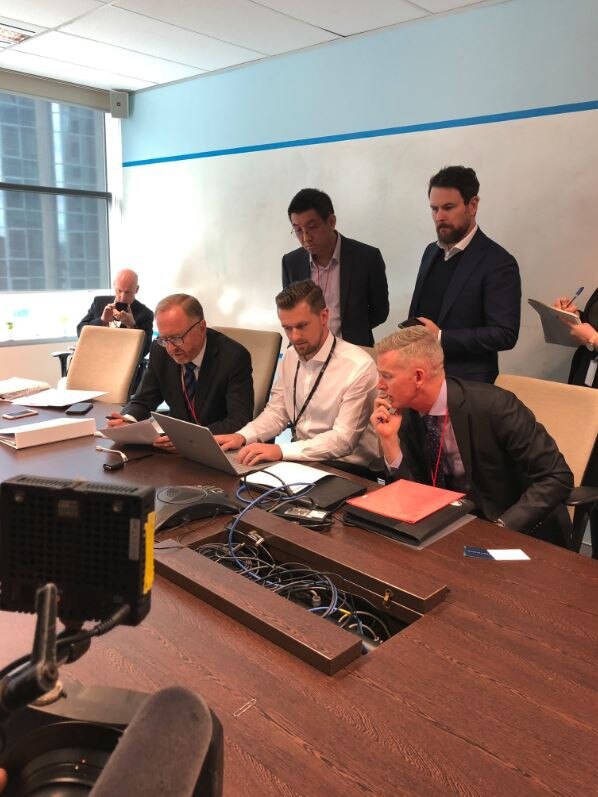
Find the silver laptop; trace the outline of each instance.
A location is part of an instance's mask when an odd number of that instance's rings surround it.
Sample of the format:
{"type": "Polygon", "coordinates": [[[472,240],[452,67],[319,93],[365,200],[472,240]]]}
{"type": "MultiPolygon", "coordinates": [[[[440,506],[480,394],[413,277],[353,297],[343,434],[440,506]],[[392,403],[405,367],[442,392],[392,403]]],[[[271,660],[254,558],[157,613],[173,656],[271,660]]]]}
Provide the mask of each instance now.
{"type": "Polygon", "coordinates": [[[216,470],[235,475],[242,475],[256,469],[256,466],[243,465],[235,461],[237,452],[225,452],[221,449],[208,428],[158,413],[152,412],[152,416],[168,436],[180,454],[189,459],[216,470]]]}

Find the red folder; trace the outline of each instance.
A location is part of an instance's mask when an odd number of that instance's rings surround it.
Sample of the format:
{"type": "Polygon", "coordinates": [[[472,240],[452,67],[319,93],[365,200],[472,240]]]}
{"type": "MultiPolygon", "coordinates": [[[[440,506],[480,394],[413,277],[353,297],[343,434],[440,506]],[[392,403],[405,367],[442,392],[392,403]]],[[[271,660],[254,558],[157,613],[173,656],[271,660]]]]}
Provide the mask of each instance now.
{"type": "Polygon", "coordinates": [[[405,479],[401,479],[384,487],[361,496],[349,499],[346,503],[373,513],[408,523],[415,523],[456,501],[463,497],[466,493],[458,492],[410,481],[405,479]]]}

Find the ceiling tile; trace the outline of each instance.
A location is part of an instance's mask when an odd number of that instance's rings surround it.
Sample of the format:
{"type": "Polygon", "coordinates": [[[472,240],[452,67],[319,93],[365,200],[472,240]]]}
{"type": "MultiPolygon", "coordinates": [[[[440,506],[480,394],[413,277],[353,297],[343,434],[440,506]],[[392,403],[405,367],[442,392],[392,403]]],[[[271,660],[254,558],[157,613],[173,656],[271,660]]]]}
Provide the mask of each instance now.
{"type": "Polygon", "coordinates": [[[103,7],[103,3],[93,0],[47,0],[40,2],[40,0],[0,0],[0,13],[4,16],[12,17],[16,20],[26,21],[44,27],[55,27],[90,11],[103,7]]]}
{"type": "Polygon", "coordinates": [[[105,69],[106,65],[110,65],[110,71],[120,74],[143,79],[153,83],[159,83],[176,80],[197,74],[200,70],[195,67],[156,58],[152,56],[138,53],[118,47],[58,32],[49,32],[29,40],[13,48],[19,51],[98,69],[105,69]]]}
{"type": "Polygon", "coordinates": [[[265,54],[275,54],[298,49],[334,39],[334,35],[247,0],[185,0],[168,3],[163,0],[117,0],[115,5],[232,43],[265,54]]]}
{"type": "Polygon", "coordinates": [[[0,52],[0,67],[30,74],[43,76],[81,85],[104,89],[116,89],[132,91],[148,87],[155,84],[144,80],[116,74],[99,69],[92,69],[17,51],[14,47],[0,52]]]}
{"type": "Polygon", "coordinates": [[[324,3],[319,0],[302,0],[301,4],[293,0],[263,0],[262,4],[311,24],[345,36],[359,33],[408,21],[426,16],[426,11],[417,8],[413,3],[402,0],[379,0],[367,3],[362,0],[328,0],[324,3]]]}
{"type": "Polygon", "coordinates": [[[218,69],[259,58],[261,54],[187,30],[119,8],[105,7],[99,11],[64,27],[63,31],[110,44],[146,53],[150,53],[154,56],[184,63],[208,70],[218,69]]]}
{"type": "Polygon", "coordinates": [[[417,5],[430,12],[435,13],[439,13],[465,7],[471,5],[481,5],[480,0],[413,0],[417,5]]]}

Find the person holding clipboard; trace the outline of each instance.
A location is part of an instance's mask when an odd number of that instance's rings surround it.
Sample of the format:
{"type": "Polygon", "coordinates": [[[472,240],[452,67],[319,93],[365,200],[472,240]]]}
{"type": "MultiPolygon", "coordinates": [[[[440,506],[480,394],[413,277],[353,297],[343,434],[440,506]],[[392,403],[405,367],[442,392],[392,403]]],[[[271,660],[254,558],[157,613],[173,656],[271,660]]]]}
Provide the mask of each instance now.
{"type": "MultiPolygon", "coordinates": [[[[558,309],[565,309],[578,315],[582,323],[570,326],[570,333],[581,345],[576,350],[573,356],[568,380],[569,384],[598,388],[598,288],[592,294],[583,311],[578,310],[574,302],[584,288],[578,290],[572,299],[565,297],[558,297],[552,305],[558,309]]],[[[592,558],[598,559],[598,510],[594,510],[590,515],[590,528],[592,547],[592,558]]],[[[589,484],[598,484],[598,473],[589,476],[589,484]]]]}
{"type": "Polygon", "coordinates": [[[594,291],[587,304],[584,311],[580,311],[575,304],[575,299],[582,293],[583,287],[576,292],[572,299],[565,297],[558,297],[553,304],[554,308],[577,314],[582,323],[570,325],[570,334],[580,345],[573,356],[568,383],[596,388],[598,387],[598,288],[594,291]]]}

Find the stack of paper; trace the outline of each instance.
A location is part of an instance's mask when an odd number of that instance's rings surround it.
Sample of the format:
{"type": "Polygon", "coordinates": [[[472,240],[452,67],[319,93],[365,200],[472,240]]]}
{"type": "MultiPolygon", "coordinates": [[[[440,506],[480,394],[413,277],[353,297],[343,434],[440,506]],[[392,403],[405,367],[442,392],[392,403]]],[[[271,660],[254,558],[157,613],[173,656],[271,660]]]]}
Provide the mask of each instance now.
{"type": "Polygon", "coordinates": [[[245,479],[248,484],[263,487],[289,487],[292,493],[299,492],[306,487],[330,475],[328,472],[298,463],[290,461],[282,461],[263,469],[247,475],[245,479]]]}
{"type": "Polygon", "coordinates": [[[37,393],[34,397],[17,399],[13,401],[14,404],[35,407],[56,407],[60,408],[69,406],[76,403],[88,401],[102,395],[105,395],[106,391],[79,390],[67,389],[45,389],[41,392],[37,393]]]}
{"type": "Polygon", "coordinates": [[[96,430],[95,419],[91,418],[78,419],[68,418],[61,418],[52,420],[0,429],[0,442],[17,450],[39,445],[90,435],[94,435],[96,430]]]}
{"type": "Polygon", "coordinates": [[[49,385],[45,382],[25,378],[13,377],[8,379],[0,381],[0,399],[11,401],[17,398],[30,395],[48,389],[49,385]]]}

